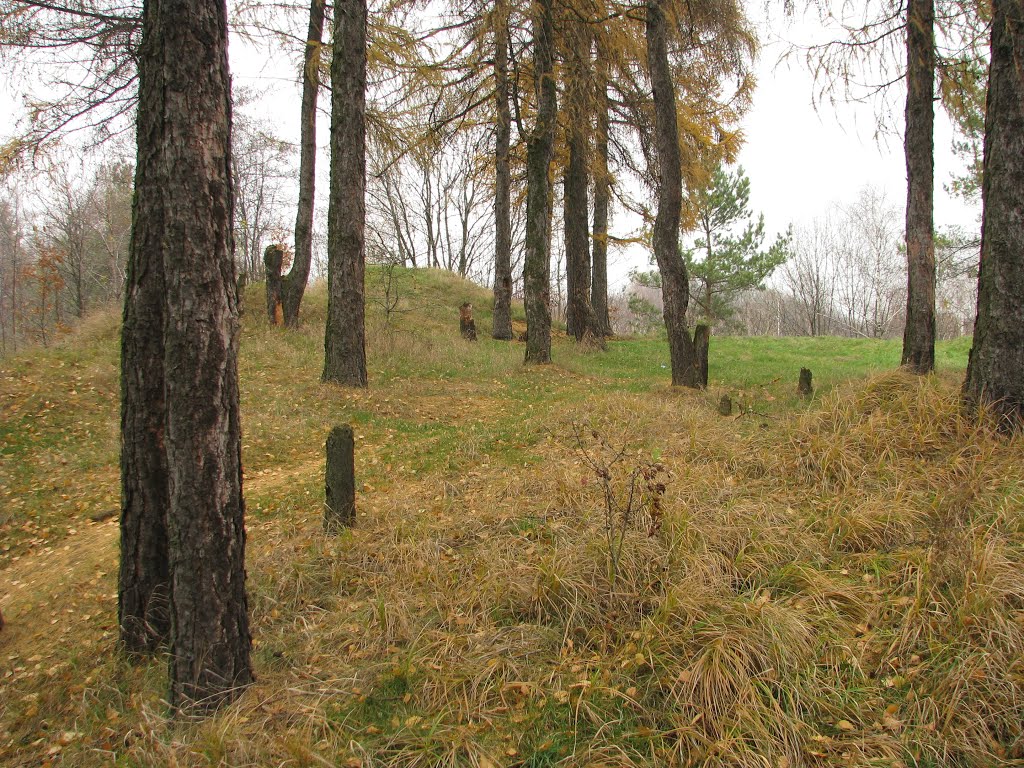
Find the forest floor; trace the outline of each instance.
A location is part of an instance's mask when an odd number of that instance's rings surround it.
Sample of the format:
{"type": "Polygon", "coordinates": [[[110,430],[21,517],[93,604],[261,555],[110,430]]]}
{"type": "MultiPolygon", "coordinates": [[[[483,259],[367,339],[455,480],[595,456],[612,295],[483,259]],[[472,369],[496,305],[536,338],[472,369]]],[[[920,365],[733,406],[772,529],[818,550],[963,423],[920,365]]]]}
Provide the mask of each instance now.
{"type": "Polygon", "coordinates": [[[116,649],[118,328],[116,312],[98,316],[61,344],[0,360],[0,604],[7,624],[0,634],[0,766],[583,766],[1012,765],[1024,760],[1024,460],[1020,438],[1000,438],[985,419],[964,416],[957,397],[968,345],[964,340],[940,345],[940,374],[923,380],[897,373],[899,342],[829,339],[713,339],[708,392],[679,391],[668,386],[667,349],[658,339],[616,339],[604,353],[585,353],[559,338],[551,367],[525,368],[522,344],[492,341],[487,292],[444,273],[399,272],[400,308],[385,323],[376,271],[368,273],[370,388],[356,391],[321,385],[324,292],[313,289],[299,333],[266,327],[257,286],[249,288],[241,354],[249,590],[257,683],[215,717],[195,722],[167,718],[165,658],[132,665],[116,649]],[[359,523],[334,538],[322,533],[323,443],[330,426],[346,421],[356,427],[359,523]],[[614,498],[625,500],[631,477],[640,483],[628,521],[606,507],[601,468],[607,466],[614,498]],[[477,304],[478,343],[458,339],[458,309],[465,300],[477,304]],[[812,368],[818,392],[809,403],[794,395],[799,367],[812,368]],[[738,405],[729,418],[716,413],[723,391],[738,405]]]}

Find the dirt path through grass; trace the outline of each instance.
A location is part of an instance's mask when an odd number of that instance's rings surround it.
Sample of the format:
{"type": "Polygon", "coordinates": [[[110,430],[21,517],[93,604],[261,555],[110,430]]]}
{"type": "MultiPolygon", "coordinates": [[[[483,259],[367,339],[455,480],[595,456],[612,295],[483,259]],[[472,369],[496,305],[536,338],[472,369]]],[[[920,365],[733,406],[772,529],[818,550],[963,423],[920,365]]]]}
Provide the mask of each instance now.
{"type": "Polygon", "coordinates": [[[97,611],[96,602],[105,606],[109,597],[106,576],[117,568],[116,539],[118,525],[116,519],[98,523],[86,523],[56,546],[39,549],[17,559],[0,572],[0,603],[6,622],[0,644],[4,652],[19,655],[29,652],[44,656],[49,645],[85,613],[97,611]]]}
{"type": "MultiPolygon", "coordinates": [[[[106,612],[116,611],[116,595],[109,593],[118,562],[117,545],[118,521],[116,517],[100,522],[83,522],[56,545],[38,548],[14,560],[0,572],[0,605],[7,623],[0,637],[0,648],[10,654],[44,654],[47,638],[57,634],[88,609],[83,608],[84,602],[99,603],[106,612]]],[[[268,470],[245,480],[245,491],[250,495],[270,493],[296,478],[318,473],[323,459],[315,458],[280,470],[268,470]]]]}

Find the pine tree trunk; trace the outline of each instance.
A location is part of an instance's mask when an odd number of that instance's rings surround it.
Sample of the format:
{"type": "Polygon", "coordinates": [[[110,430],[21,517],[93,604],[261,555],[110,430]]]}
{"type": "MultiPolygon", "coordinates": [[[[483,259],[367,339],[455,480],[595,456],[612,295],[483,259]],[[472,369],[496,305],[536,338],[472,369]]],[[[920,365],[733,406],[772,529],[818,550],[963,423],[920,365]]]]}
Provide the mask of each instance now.
{"type": "Polygon", "coordinates": [[[700,377],[693,343],[686,326],[686,312],[689,300],[688,276],[685,264],[679,252],[678,237],[682,199],[682,179],[675,96],[668,55],[668,25],[660,0],[646,0],[646,36],[649,74],[652,86],[655,116],[655,142],[658,165],[658,205],[653,234],[653,250],[662,279],[663,310],[668,336],[673,385],[699,388],[700,377]]]}
{"type": "Polygon", "coordinates": [[[935,61],[933,0],[909,0],[907,26],[908,87],[906,105],[905,150],[908,185],[906,216],[906,233],[908,272],[907,307],[902,356],[902,364],[915,373],[924,374],[934,370],[935,318],[935,264],[933,230],[934,139],[933,134],[934,112],[933,104],[935,61]]]}
{"type": "Polygon", "coordinates": [[[511,136],[511,116],[509,103],[508,54],[508,4],[502,0],[497,3],[493,14],[495,55],[494,60],[496,121],[495,128],[495,167],[496,183],[494,204],[495,226],[495,275],[494,279],[493,338],[503,340],[512,340],[511,309],[512,286],[511,259],[511,177],[509,161],[509,152],[511,136]]]}
{"type": "Polygon", "coordinates": [[[589,95],[586,91],[590,88],[589,35],[583,23],[571,18],[566,25],[565,101],[564,120],[569,155],[563,179],[563,227],[566,267],[567,311],[567,333],[581,342],[588,330],[593,333],[593,314],[590,302],[591,274],[588,235],[588,128],[590,120],[589,95]]]}
{"type": "Polygon", "coordinates": [[[303,86],[300,110],[300,150],[298,202],[295,229],[295,250],[293,263],[288,273],[284,276],[281,290],[284,325],[293,328],[298,326],[300,306],[308,280],[312,258],[313,223],[315,188],[316,135],[316,116],[319,86],[320,51],[323,32],[325,11],[325,0],[311,0],[303,67],[303,86]]]}
{"type": "Polygon", "coordinates": [[[342,0],[335,6],[335,28],[332,64],[331,169],[328,232],[328,312],[325,339],[325,365],[322,380],[361,388],[367,385],[364,318],[365,226],[365,97],[366,75],[366,0],[342,0]]]}
{"type": "Polygon", "coordinates": [[[593,325],[593,314],[590,302],[591,274],[588,235],[588,220],[586,139],[570,128],[568,140],[569,157],[563,181],[563,229],[566,264],[566,286],[567,304],[566,313],[567,333],[579,342],[593,325]]]}
{"type": "Polygon", "coordinates": [[[527,215],[525,239],[524,292],[527,326],[526,363],[547,364],[551,359],[550,276],[550,239],[551,197],[549,170],[552,157],[557,109],[557,98],[553,67],[554,49],[553,0],[539,0],[533,21],[534,64],[537,82],[538,104],[535,126],[527,142],[527,215]]]}
{"type": "Polygon", "coordinates": [[[599,43],[597,50],[595,157],[593,169],[594,207],[592,246],[592,278],[591,301],[594,317],[594,332],[600,336],[611,336],[612,331],[609,313],[607,266],[609,212],[611,200],[610,178],[608,165],[609,133],[608,63],[599,43]]]}
{"type": "Polygon", "coordinates": [[[978,310],[964,390],[966,399],[972,404],[988,404],[1003,417],[1004,428],[1016,429],[1024,425],[1024,216],[1024,186],[1020,183],[1024,175],[1024,73],[1019,57],[1024,49],[1024,4],[1019,0],[995,0],[993,7],[990,72],[986,114],[984,150],[982,248],[978,288],[978,310]]]}
{"type": "Polygon", "coordinates": [[[146,3],[143,20],[143,42],[139,51],[139,103],[137,125],[138,144],[132,229],[128,255],[121,346],[121,480],[120,559],[118,607],[121,646],[130,653],[151,653],[168,638],[170,631],[169,597],[170,587],[167,529],[168,497],[166,455],[163,449],[165,416],[164,385],[164,279],[161,246],[164,224],[159,147],[164,94],[163,73],[160,67],[163,45],[160,18],[153,3],[146,3]]]}
{"type": "Polygon", "coordinates": [[[158,4],[163,43],[163,121],[158,134],[164,207],[163,262],[165,284],[164,359],[167,420],[164,440],[167,456],[169,499],[168,527],[171,570],[170,704],[174,707],[208,709],[235,698],[253,679],[250,663],[250,639],[245,582],[245,540],[237,363],[239,333],[238,300],[232,254],[232,200],[230,150],[230,83],[227,58],[227,5],[200,0],[175,0],[158,4]]]}

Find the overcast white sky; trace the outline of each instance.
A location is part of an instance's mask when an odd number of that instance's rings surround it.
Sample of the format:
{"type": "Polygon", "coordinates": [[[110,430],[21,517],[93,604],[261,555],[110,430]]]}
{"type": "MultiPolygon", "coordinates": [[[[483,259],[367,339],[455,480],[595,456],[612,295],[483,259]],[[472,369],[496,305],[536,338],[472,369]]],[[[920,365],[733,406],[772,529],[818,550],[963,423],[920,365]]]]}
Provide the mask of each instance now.
{"type": "MultiPolygon", "coordinates": [[[[809,71],[797,61],[775,65],[785,48],[778,35],[790,40],[805,40],[822,32],[815,22],[802,21],[766,33],[758,67],[758,85],[753,108],[742,123],[746,142],[738,160],[751,180],[753,209],[764,213],[769,232],[774,234],[792,223],[799,226],[821,215],[831,204],[851,202],[866,184],[883,189],[892,203],[902,206],[907,191],[900,135],[892,135],[880,142],[875,139],[875,115],[873,106],[864,104],[826,106],[816,111],[812,103],[813,83],[809,71]]],[[[284,60],[270,61],[235,40],[230,48],[234,83],[268,90],[261,110],[284,139],[297,140],[297,105],[300,91],[289,73],[293,66],[284,60]]],[[[936,110],[935,226],[958,225],[970,229],[976,227],[979,211],[944,192],[952,173],[961,169],[950,149],[952,131],[941,109],[936,110]]],[[[20,94],[12,91],[13,83],[0,84],[0,136],[10,136],[19,113],[20,94]]],[[[635,250],[617,256],[610,268],[613,291],[624,283],[631,266],[646,268],[646,254],[635,250]]],[[[326,125],[322,126],[319,139],[322,147],[326,144],[326,125]]],[[[903,120],[899,114],[892,122],[899,131],[903,120]]],[[[320,168],[325,171],[326,161],[321,159],[320,168]]],[[[900,105],[901,96],[891,101],[900,105]]]]}
{"type": "MultiPolygon", "coordinates": [[[[870,104],[827,106],[815,111],[812,102],[812,79],[805,68],[798,65],[773,65],[782,51],[782,44],[766,45],[759,68],[759,80],[753,108],[744,121],[746,143],[739,158],[752,182],[753,207],[763,211],[770,225],[777,226],[780,220],[805,221],[824,211],[831,201],[850,201],[863,186],[872,185],[884,189],[892,202],[903,205],[906,193],[906,176],[901,136],[893,135],[875,140],[875,114],[870,104]]],[[[952,129],[943,111],[937,108],[935,136],[935,222],[938,229],[948,225],[975,226],[978,210],[944,191],[952,173],[961,171],[961,164],[951,151],[952,129]]],[[[902,127],[902,114],[895,123],[902,127]]]]}

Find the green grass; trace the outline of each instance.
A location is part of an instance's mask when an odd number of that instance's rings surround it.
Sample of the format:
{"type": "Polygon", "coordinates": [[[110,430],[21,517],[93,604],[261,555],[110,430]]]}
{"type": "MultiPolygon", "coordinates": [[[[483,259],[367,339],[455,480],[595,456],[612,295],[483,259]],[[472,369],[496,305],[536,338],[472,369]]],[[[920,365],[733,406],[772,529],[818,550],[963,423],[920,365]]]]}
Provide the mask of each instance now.
{"type": "MultiPolygon", "coordinates": [[[[898,368],[902,343],[895,339],[884,340],[830,337],[712,337],[709,355],[709,391],[754,392],[785,398],[794,393],[800,368],[811,368],[816,389],[820,395],[839,385],[877,373],[898,368]]],[[[609,341],[607,353],[590,354],[567,350],[565,365],[571,370],[609,382],[614,386],[637,392],[664,385],[670,376],[668,345],[662,337],[609,341]]],[[[970,340],[962,338],[938,343],[936,351],[937,370],[947,372],[960,372],[966,369],[970,340]]]]}

